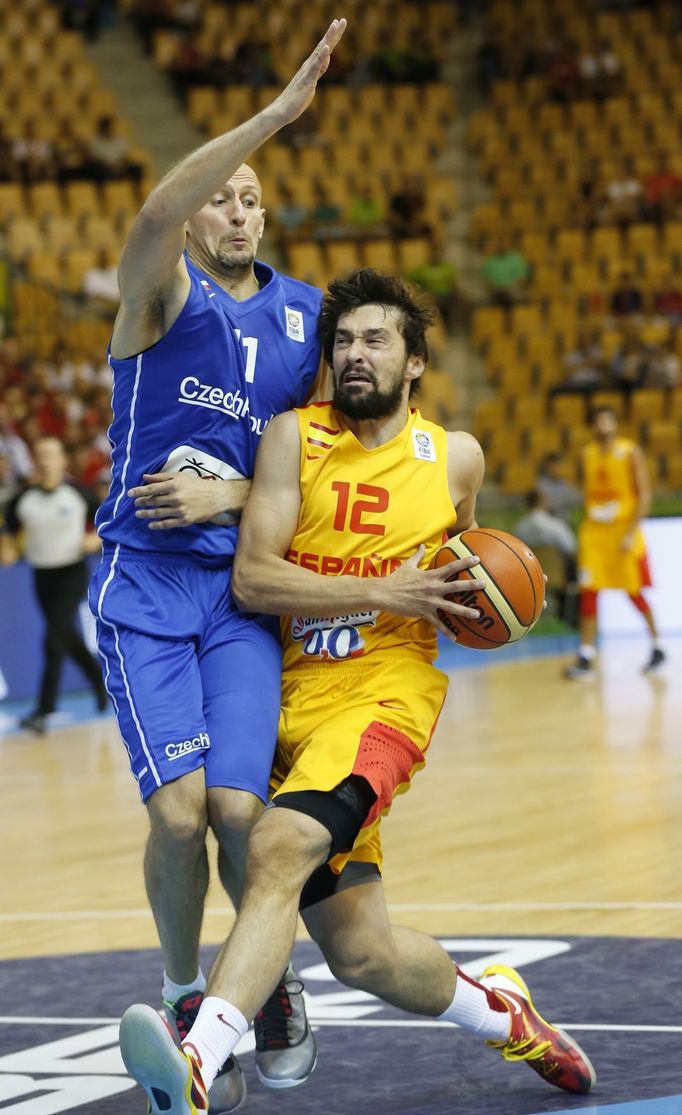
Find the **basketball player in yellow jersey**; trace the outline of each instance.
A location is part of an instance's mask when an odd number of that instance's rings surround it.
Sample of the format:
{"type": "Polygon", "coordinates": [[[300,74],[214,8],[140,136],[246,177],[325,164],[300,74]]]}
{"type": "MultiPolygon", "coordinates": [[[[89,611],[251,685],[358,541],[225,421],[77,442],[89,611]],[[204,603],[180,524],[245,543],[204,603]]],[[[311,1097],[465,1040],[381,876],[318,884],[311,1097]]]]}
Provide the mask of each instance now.
{"type": "Polygon", "coordinates": [[[641,590],[651,584],[644,538],[639,524],[650,508],[650,489],[646,463],[641,450],[632,440],[618,436],[617,416],[611,407],[599,407],[592,412],[591,421],[594,438],[585,448],[582,459],[585,516],[579,530],[580,634],[581,643],[576,661],[564,671],[564,676],[572,679],[592,676],[595,671],[597,624],[597,593],[603,589],[620,589],[626,592],[637,609],[643,616],[652,639],[651,651],[643,672],[655,671],[665,660],[652,611],[641,590]]]}
{"type": "Polygon", "coordinates": [[[282,615],[285,650],[282,711],[271,804],[251,831],[243,899],[235,926],[216,960],[196,1022],[178,1050],[155,1011],[144,1005],[129,1008],[121,1023],[121,1051],[129,1072],[174,1115],[206,1111],[209,1084],[277,983],[293,944],[298,910],[337,978],[406,1010],[451,1022],[480,1035],[509,1061],[526,1061],[544,1080],[570,1092],[587,1093],[596,1077],[589,1060],[573,1040],[539,1016],[523,979],[513,969],[492,965],[478,983],[461,971],[433,938],[389,923],[381,879],[380,820],[423,765],[448,682],[434,666],[439,608],[472,616],[472,610],[447,598],[483,583],[464,579],[447,582],[478,559],[463,560],[434,571],[426,567],[446,534],[472,527],[484,465],[479,445],[468,433],[447,433],[409,408],[409,393],[425,369],[428,355],[424,331],[431,317],[398,279],[363,269],[330,284],[319,319],[323,353],[332,370],[335,400],[278,416],[268,426],[259,451],[254,482],[241,525],[232,588],[241,607],[282,615]]]}

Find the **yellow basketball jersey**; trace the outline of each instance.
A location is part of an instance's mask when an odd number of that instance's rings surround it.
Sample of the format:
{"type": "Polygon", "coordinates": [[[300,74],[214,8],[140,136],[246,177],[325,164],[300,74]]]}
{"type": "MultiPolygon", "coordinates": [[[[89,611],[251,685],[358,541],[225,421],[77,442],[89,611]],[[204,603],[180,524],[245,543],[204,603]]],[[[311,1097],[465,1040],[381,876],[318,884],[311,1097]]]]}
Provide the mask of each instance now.
{"type": "MultiPolygon", "coordinates": [[[[287,556],[291,562],[324,575],[385,576],[395,571],[422,543],[427,547],[422,565],[426,567],[457,520],[448,485],[446,433],[442,428],[423,419],[418,410],[411,410],[405,428],[387,444],[369,450],[360,443],[330,403],[316,403],[297,411],[301,443],[301,508],[298,527],[287,556]]],[[[430,662],[436,657],[436,630],[427,622],[377,611],[325,618],[287,617],[282,619],[285,670],[305,664],[356,660],[375,650],[407,649],[430,662]]]]}
{"type": "Polygon", "coordinates": [[[597,442],[590,442],[584,449],[583,458],[585,505],[587,518],[595,522],[612,523],[623,523],[632,520],[638,504],[638,495],[635,484],[632,457],[635,443],[626,438],[616,438],[606,453],[597,442]]]}

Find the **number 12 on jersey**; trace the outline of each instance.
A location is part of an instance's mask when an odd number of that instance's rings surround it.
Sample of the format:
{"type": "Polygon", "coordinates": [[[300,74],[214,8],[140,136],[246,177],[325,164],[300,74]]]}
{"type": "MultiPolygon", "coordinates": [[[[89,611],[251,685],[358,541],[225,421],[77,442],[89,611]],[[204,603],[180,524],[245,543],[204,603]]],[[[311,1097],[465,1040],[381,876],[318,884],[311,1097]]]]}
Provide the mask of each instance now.
{"type": "Polygon", "coordinates": [[[351,504],[351,483],[336,480],[330,486],[337,496],[336,510],[333,522],[333,529],[343,532],[347,529],[356,534],[385,535],[386,529],[385,524],[363,521],[364,515],[380,515],[388,510],[389,502],[389,492],[385,488],[361,483],[354,485],[354,494],[361,498],[354,498],[351,504]]]}

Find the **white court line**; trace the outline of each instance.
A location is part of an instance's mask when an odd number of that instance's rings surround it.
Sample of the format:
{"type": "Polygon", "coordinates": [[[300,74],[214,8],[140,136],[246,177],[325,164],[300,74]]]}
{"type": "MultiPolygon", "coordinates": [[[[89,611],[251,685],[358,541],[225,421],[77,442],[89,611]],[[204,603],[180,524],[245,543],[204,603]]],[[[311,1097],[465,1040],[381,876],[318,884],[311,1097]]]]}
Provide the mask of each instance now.
{"type": "MultiPolygon", "coordinates": [[[[334,1019],[316,1019],[314,1012],[314,1003],[309,1003],[309,1018],[313,1026],[372,1027],[448,1028],[458,1028],[451,1023],[427,1019],[334,1019]]],[[[0,1024],[21,1025],[41,1025],[64,1026],[85,1025],[110,1026],[119,1024],[120,1018],[61,1018],[41,1016],[33,1017],[0,1016],[0,1024]]],[[[659,1033],[682,1033],[682,1026],[615,1024],[585,1024],[560,1022],[555,1024],[570,1030],[605,1032],[659,1033]]]]}
{"type": "MultiPolygon", "coordinates": [[[[396,912],[418,912],[422,911],[445,912],[482,912],[603,911],[682,911],[682,902],[633,902],[566,902],[522,903],[470,902],[448,903],[400,903],[388,904],[388,910],[396,912]]],[[[149,909],[132,909],[130,910],[51,912],[28,912],[0,915],[0,924],[27,921],[118,920],[152,917],[149,909]]],[[[223,917],[235,914],[231,908],[206,909],[205,916],[223,917]]]]}

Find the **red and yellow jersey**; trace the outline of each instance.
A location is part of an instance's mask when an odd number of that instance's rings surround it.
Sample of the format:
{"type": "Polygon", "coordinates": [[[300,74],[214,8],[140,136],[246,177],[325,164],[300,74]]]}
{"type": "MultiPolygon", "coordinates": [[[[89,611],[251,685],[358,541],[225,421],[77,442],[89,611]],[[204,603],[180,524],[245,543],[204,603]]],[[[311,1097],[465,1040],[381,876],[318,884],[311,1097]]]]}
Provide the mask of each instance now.
{"type": "Polygon", "coordinates": [[[584,449],[583,457],[584,490],[586,517],[593,522],[621,524],[629,523],[635,518],[639,501],[635,480],[633,461],[634,442],[626,438],[616,438],[606,452],[597,442],[590,442],[584,449]]]}
{"type": "MultiPolygon", "coordinates": [[[[411,410],[405,428],[387,444],[369,450],[360,443],[330,403],[316,403],[297,411],[301,445],[301,507],[298,526],[286,559],[323,575],[385,576],[393,572],[423,544],[427,547],[422,565],[426,567],[457,521],[447,477],[447,443],[444,429],[422,418],[418,410],[411,410]]],[[[426,621],[376,611],[324,618],[286,617],[282,619],[285,671],[304,664],[358,660],[372,651],[406,648],[429,662],[436,656],[435,628],[426,621]]]]}

